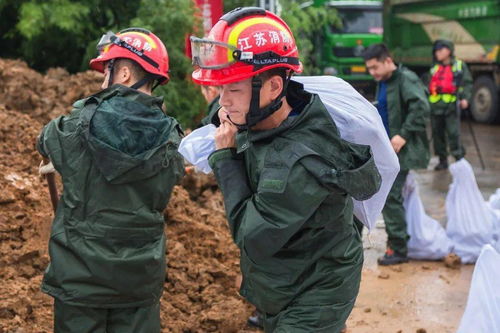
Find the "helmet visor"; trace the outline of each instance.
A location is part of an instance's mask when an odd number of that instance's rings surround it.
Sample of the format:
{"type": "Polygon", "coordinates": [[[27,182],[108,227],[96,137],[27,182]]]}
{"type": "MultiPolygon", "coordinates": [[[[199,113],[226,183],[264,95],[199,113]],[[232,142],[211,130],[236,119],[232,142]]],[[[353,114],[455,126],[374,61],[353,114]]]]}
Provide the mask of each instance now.
{"type": "Polygon", "coordinates": [[[221,69],[229,66],[240,59],[241,51],[234,46],[224,43],[206,39],[202,39],[192,36],[190,37],[192,52],[192,59],[193,65],[199,66],[200,68],[207,69],[221,69]]]}
{"type": "Polygon", "coordinates": [[[118,45],[120,44],[120,40],[118,36],[114,33],[111,31],[109,31],[105,34],[103,34],[96,47],[99,52],[103,52],[101,51],[107,46],[113,43],[117,44],[118,45]]]}

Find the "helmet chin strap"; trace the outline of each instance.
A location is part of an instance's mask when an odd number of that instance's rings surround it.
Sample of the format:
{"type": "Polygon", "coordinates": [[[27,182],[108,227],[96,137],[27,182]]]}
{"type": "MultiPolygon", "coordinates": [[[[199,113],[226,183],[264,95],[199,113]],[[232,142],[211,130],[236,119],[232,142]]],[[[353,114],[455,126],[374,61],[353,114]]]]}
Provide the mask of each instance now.
{"type": "Polygon", "coordinates": [[[240,130],[242,130],[246,129],[246,124],[238,124],[233,121],[230,117],[231,116],[227,115],[228,120],[240,130]]]}
{"type": "Polygon", "coordinates": [[[260,108],[260,91],[262,87],[262,80],[257,76],[252,77],[252,95],[250,104],[249,111],[246,116],[246,124],[242,125],[231,122],[241,130],[247,130],[254,126],[259,122],[265,119],[281,108],[283,102],[282,101],[283,97],[286,96],[288,84],[291,78],[293,72],[291,70],[285,80],[283,86],[283,88],[279,96],[275,99],[268,105],[263,108],[260,108]]]}
{"type": "Polygon", "coordinates": [[[108,70],[109,74],[107,87],[108,89],[111,85],[112,86],[114,70],[114,65],[115,59],[111,59],[108,63],[108,70]]]}
{"type": "Polygon", "coordinates": [[[158,86],[160,82],[159,80],[161,77],[157,75],[151,73],[147,73],[144,77],[133,85],[130,87],[133,89],[138,89],[150,81],[157,80],[157,81],[153,86],[151,90],[152,91],[158,86]]]}

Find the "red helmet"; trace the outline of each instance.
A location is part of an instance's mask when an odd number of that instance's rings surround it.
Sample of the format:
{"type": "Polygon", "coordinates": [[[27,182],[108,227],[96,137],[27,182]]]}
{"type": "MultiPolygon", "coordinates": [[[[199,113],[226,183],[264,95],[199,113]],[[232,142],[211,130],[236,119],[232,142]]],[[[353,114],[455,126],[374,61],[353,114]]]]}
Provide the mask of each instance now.
{"type": "Polygon", "coordinates": [[[282,67],[298,72],[302,72],[302,65],[299,60],[298,50],[291,30],[281,18],[270,12],[256,7],[248,7],[244,8],[238,8],[224,15],[212,28],[207,38],[202,39],[191,37],[193,64],[199,66],[192,74],[192,78],[197,84],[208,85],[222,85],[246,79],[273,68],[282,67]]]}
{"type": "Polygon", "coordinates": [[[100,53],[99,56],[90,61],[90,68],[98,71],[104,73],[104,64],[110,60],[120,58],[127,58],[135,61],[147,72],[158,76],[160,84],[166,84],[169,79],[168,70],[169,72],[169,60],[167,51],[163,43],[158,37],[148,30],[140,28],[128,28],[116,34],[110,31],[102,36],[97,46],[100,53]]]}

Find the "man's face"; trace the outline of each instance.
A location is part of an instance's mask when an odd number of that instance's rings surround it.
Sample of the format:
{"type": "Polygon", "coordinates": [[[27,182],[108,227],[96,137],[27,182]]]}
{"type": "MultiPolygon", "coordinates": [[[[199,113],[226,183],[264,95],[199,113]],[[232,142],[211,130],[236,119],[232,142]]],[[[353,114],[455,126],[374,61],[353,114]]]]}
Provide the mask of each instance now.
{"type": "Polygon", "coordinates": [[[451,50],[446,47],[441,47],[435,51],[435,55],[436,59],[438,62],[442,62],[448,59],[449,58],[451,54],[451,50]]]}
{"type": "Polygon", "coordinates": [[[365,61],[365,63],[370,75],[377,81],[382,81],[388,79],[391,75],[393,70],[392,61],[390,58],[386,58],[384,61],[380,61],[374,58],[365,61]]]}
{"type": "Polygon", "coordinates": [[[221,86],[219,103],[224,109],[227,115],[233,123],[240,125],[246,124],[246,114],[248,113],[251,99],[251,79],[247,79],[245,80],[231,83],[221,86]]]}
{"type": "MultiPolygon", "coordinates": [[[[252,92],[252,78],[228,84],[221,86],[219,104],[222,106],[232,122],[239,125],[243,125],[246,124],[246,115],[249,111],[252,92]]],[[[276,97],[271,85],[271,80],[266,80],[262,85],[260,93],[260,106],[261,108],[271,103],[272,100],[276,97]]]]}

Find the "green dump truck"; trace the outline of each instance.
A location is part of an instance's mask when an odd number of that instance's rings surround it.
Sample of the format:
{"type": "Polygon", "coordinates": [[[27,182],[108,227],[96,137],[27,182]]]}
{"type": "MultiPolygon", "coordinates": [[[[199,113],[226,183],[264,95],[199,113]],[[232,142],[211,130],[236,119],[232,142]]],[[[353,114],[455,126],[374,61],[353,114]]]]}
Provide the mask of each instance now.
{"type": "Polygon", "coordinates": [[[313,2],[315,6],[326,6],[332,10],[336,10],[341,20],[341,25],[334,25],[326,26],[319,42],[320,56],[320,66],[323,70],[324,74],[337,76],[349,82],[361,91],[366,92],[373,89],[374,85],[374,81],[366,70],[361,54],[366,47],[372,44],[381,42],[383,30],[382,21],[382,0],[354,0],[348,1],[332,0],[316,0],[313,2]]]}
{"type": "Polygon", "coordinates": [[[472,73],[474,80],[472,103],[472,115],[477,122],[491,123],[500,120],[499,100],[500,78],[500,0],[384,0],[384,40],[392,51],[395,59],[405,64],[420,74],[428,71],[432,61],[432,43],[438,39],[447,39],[454,42],[456,56],[467,63],[472,73]]]}

